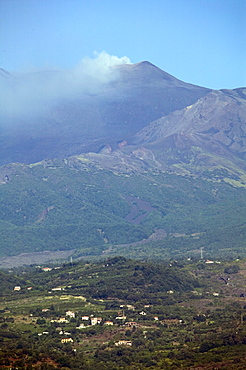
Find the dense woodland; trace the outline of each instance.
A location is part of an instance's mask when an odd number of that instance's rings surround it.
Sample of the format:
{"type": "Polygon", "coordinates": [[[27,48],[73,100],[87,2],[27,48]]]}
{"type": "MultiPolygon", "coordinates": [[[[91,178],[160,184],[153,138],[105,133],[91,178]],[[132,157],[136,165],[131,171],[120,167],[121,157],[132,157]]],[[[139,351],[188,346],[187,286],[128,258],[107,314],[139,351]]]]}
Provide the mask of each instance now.
{"type": "Polygon", "coordinates": [[[212,261],[193,259],[172,260],[167,263],[148,262],[132,260],[121,257],[113,257],[96,263],[80,261],[63,264],[23,267],[1,272],[0,300],[0,369],[37,369],[50,369],[114,370],[133,369],[137,370],[150,369],[156,370],[165,369],[244,369],[246,365],[246,283],[246,261],[242,259],[233,261],[217,260],[212,261]]]}
{"type": "Polygon", "coordinates": [[[117,172],[104,169],[82,158],[68,161],[56,160],[28,166],[19,164],[8,165],[3,169],[7,177],[1,185],[0,200],[0,230],[1,234],[0,249],[0,257],[15,255],[19,253],[77,249],[76,256],[100,256],[106,253],[110,256],[123,255],[127,257],[142,257],[173,258],[176,253],[181,257],[188,257],[190,251],[205,247],[209,258],[221,257],[234,258],[245,256],[244,244],[246,229],[246,191],[244,187],[237,187],[227,184],[222,177],[204,180],[190,176],[181,176],[151,169],[145,171],[117,172]],[[154,238],[147,240],[157,230],[163,230],[165,234],[160,242],[156,243],[154,238]],[[144,241],[149,242],[137,246],[133,243],[144,241]]]}

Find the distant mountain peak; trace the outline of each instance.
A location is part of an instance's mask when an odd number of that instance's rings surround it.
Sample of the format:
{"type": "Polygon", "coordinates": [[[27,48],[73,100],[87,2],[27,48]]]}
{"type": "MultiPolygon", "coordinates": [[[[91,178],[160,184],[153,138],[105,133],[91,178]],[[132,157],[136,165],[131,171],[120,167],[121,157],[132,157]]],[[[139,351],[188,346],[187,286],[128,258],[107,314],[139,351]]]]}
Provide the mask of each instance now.
{"type": "Polygon", "coordinates": [[[133,66],[147,68],[152,67],[150,68],[154,68],[156,69],[161,70],[160,68],[156,66],[152,63],[148,61],[143,61],[139,62],[131,65],[133,66]]]}
{"type": "MultiPolygon", "coordinates": [[[[28,107],[38,107],[39,101],[35,100],[37,95],[33,94],[35,104],[27,104],[27,109],[23,110],[22,95],[19,99],[13,99],[8,106],[13,106],[12,112],[16,106],[21,107],[20,111],[23,111],[24,117],[11,116],[8,123],[4,116],[2,120],[4,122],[1,140],[0,153],[0,164],[16,162],[34,163],[46,158],[62,158],[91,151],[96,152],[107,143],[116,148],[118,142],[126,141],[150,123],[165,115],[195,103],[200,98],[212,90],[182,82],[146,60],[139,63],[118,65],[113,68],[119,73],[114,80],[95,94],[87,94],[76,88],[76,94],[68,94],[68,98],[56,99],[51,98],[45,105],[45,109],[38,109],[38,114],[28,116],[28,107]]],[[[43,82],[49,80],[49,74],[54,72],[48,71],[42,74],[42,78],[35,79],[36,74],[29,74],[27,86],[32,85],[32,79],[43,82]]],[[[13,83],[12,78],[2,78],[6,85],[13,83]]],[[[60,81],[59,76],[55,76],[54,81],[60,81]]],[[[49,89],[44,96],[49,96],[49,89]]],[[[6,77],[5,71],[0,71],[6,77]]],[[[45,89],[41,85],[41,92],[45,89]]],[[[67,83],[68,92],[70,87],[67,83]]]]}
{"type": "Polygon", "coordinates": [[[128,79],[129,81],[134,82],[138,81],[139,83],[146,84],[153,82],[159,84],[165,81],[167,86],[184,86],[188,84],[180,80],[156,66],[148,61],[142,61],[134,64],[127,64],[116,66],[120,71],[122,73],[123,77],[128,79]]]}

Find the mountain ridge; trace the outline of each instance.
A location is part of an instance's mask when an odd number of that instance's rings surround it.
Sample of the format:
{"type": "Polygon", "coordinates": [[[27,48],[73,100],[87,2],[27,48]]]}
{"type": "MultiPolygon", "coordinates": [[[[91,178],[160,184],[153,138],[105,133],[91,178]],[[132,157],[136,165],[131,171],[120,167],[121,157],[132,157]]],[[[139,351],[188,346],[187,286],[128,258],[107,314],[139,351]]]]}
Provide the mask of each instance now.
{"type": "Polygon", "coordinates": [[[102,257],[105,253],[109,255],[123,254],[149,258],[154,256],[169,258],[174,252],[183,257],[191,250],[198,250],[205,245],[215,255],[245,254],[246,177],[246,88],[214,90],[206,89],[179,81],[148,62],[144,62],[134,65],[123,65],[115,68],[124,75],[120,78],[110,82],[105,89],[95,94],[84,94],[77,100],[60,102],[51,109],[49,118],[41,117],[32,125],[19,123],[14,132],[9,128],[2,131],[0,153],[1,157],[0,178],[0,229],[1,233],[0,256],[4,257],[24,253],[41,252],[45,250],[55,251],[76,250],[75,256],[102,257]],[[153,241],[150,236],[157,234],[161,229],[164,235],[161,241],[153,241]]]}
{"type": "MultiPolygon", "coordinates": [[[[61,99],[55,100],[49,108],[44,107],[42,114],[32,118],[25,117],[11,118],[10,122],[0,114],[2,135],[1,134],[0,164],[15,162],[33,163],[48,158],[61,158],[89,151],[97,152],[102,145],[113,144],[123,140],[127,140],[148,124],[166,114],[194,103],[198,98],[207,94],[211,90],[205,88],[185,83],[179,80],[147,62],[143,62],[138,64],[118,66],[111,71],[117,70],[116,78],[94,94],[84,92],[61,99]]],[[[34,85],[33,95],[37,94],[38,85],[34,85]]],[[[56,76],[54,82],[58,81],[56,76]]],[[[14,108],[14,98],[12,102],[14,108]]]]}

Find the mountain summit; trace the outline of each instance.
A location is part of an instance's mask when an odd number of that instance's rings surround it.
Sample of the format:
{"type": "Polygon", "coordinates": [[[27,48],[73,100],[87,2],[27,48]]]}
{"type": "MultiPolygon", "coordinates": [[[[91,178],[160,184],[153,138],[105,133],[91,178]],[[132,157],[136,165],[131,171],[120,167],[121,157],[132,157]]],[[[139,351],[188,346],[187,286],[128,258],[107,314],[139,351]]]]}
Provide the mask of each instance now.
{"type": "Polygon", "coordinates": [[[199,99],[212,90],[182,82],[147,61],[140,63],[115,66],[112,70],[114,78],[94,89],[80,90],[76,84],[76,93],[61,94],[62,98],[58,98],[59,94],[54,97],[55,85],[60,86],[64,89],[70,91],[69,78],[67,84],[60,82],[64,76],[56,71],[52,71],[29,74],[20,78],[16,76],[9,76],[4,72],[4,77],[0,76],[9,92],[13,96],[9,110],[15,110],[16,103],[20,105],[27,96],[30,102],[27,107],[34,108],[30,117],[25,111],[18,116],[1,116],[0,164],[15,162],[33,163],[48,158],[62,158],[84,152],[92,151],[97,152],[104,145],[109,143],[114,146],[118,141],[127,140],[150,123],[170,113],[195,103],[199,99]],[[32,96],[28,96],[27,90],[31,86],[32,96]],[[21,96],[16,97],[16,90],[21,96]],[[40,101],[36,99],[40,93],[40,101]],[[38,103],[40,106],[35,114],[38,103]],[[48,102],[46,96],[50,97],[48,102]],[[52,80],[52,85],[48,82],[52,80]]]}

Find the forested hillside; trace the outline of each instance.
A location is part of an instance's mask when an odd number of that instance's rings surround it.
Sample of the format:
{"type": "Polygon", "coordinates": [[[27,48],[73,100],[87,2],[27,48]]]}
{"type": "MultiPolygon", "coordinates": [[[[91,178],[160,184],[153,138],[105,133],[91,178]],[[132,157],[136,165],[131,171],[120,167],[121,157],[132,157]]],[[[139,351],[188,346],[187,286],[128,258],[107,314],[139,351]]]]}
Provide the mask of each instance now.
{"type": "Polygon", "coordinates": [[[153,257],[160,256],[170,257],[171,250],[178,250],[181,255],[187,255],[187,251],[201,248],[205,246],[207,250],[218,255],[232,251],[232,257],[245,253],[244,244],[246,209],[246,191],[244,187],[234,187],[222,181],[209,181],[190,176],[181,176],[152,168],[139,170],[133,167],[119,170],[101,168],[94,160],[82,156],[65,160],[46,161],[33,165],[12,164],[2,167],[0,223],[1,236],[0,253],[2,257],[22,253],[49,250],[63,250],[76,249],[76,256],[99,256],[103,254],[133,256],[137,253],[142,257],[149,256],[151,248],[153,257]],[[162,234],[162,241],[155,242],[157,233],[162,234]],[[136,253],[135,243],[145,240],[145,244],[140,244],[136,253]],[[129,246],[121,248],[122,244],[129,246]]]}

